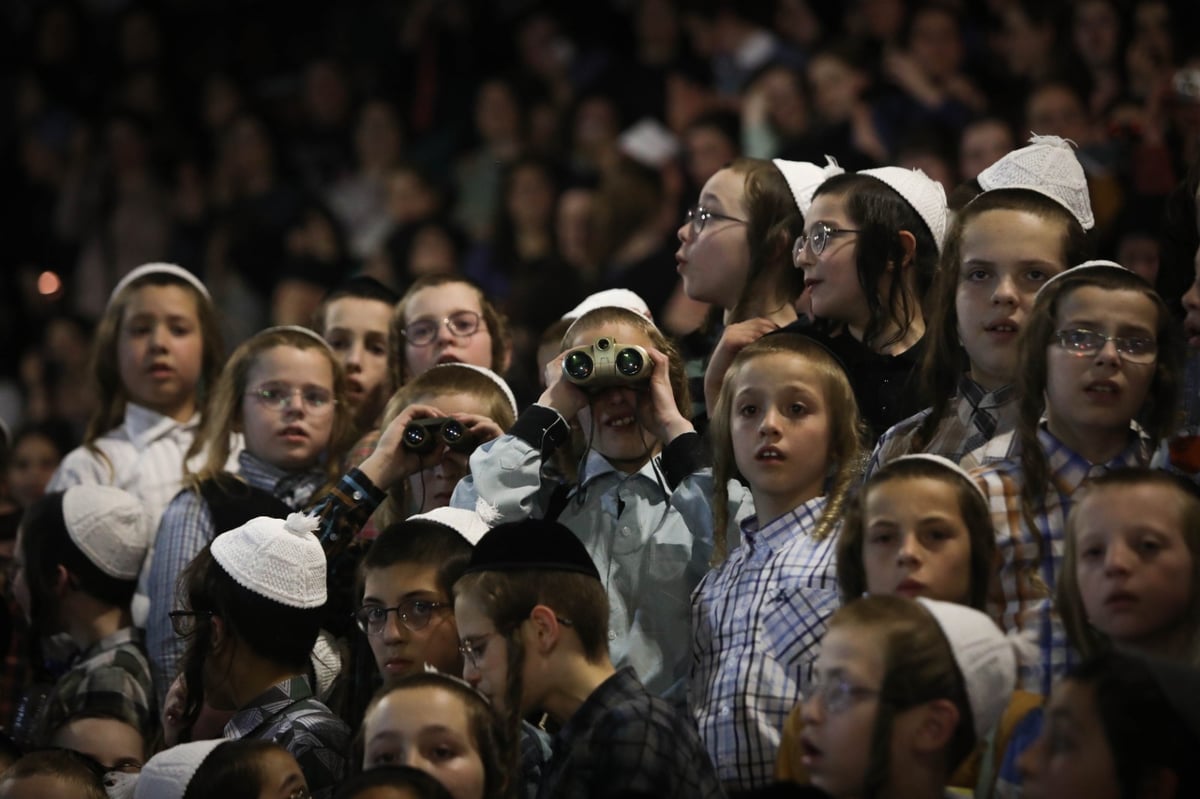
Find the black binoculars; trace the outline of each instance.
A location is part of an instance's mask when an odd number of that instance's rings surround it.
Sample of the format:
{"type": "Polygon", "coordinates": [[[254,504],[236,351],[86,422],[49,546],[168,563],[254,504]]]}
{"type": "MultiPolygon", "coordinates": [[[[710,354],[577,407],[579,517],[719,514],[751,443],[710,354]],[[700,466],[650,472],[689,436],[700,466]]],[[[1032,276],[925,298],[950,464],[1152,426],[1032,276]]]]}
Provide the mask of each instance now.
{"type": "Polygon", "coordinates": [[[563,374],[568,381],[585,389],[598,389],[616,385],[628,386],[643,383],[648,380],[653,370],[653,362],[644,348],[634,345],[621,345],[612,338],[601,337],[594,344],[575,347],[568,351],[563,359],[563,374]]]}
{"type": "Polygon", "coordinates": [[[477,443],[475,438],[460,421],[447,417],[439,417],[413,420],[405,427],[402,438],[405,449],[420,455],[426,455],[435,451],[439,444],[444,444],[449,450],[464,454],[472,453],[477,443]]]}

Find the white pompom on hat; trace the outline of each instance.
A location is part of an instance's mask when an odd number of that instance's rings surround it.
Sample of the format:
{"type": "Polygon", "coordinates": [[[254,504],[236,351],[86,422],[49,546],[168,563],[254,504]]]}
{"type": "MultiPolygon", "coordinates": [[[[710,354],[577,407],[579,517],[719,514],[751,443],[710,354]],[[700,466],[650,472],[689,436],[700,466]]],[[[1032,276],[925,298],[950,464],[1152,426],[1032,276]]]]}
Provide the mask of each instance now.
{"type": "Polygon", "coordinates": [[[152,535],[150,518],[142,502],[125,491],[111,486],[85,484],[70,487],[63,493],[62,508],[64,523],[70,539],[89,561],[108,576],[122,580],[135,580],[140,572],[152,535]]]}
{"type": "Polygon", "coordinates": [[[217,536],[211,546],[211,553],[215,561],[242,587],[282,605],[303,609],[321,608],[327,601],[325,552],[314,533],[318,525],[317,517],[301,513],[292,513],[284,520],[263,516],[252,519],[240,527],[217,536]]]}
{"type": "Polygon", "coordinates": [[[515,416],[519,414],[516,398],[509,384],[493,370],[472,364],[454,362],[435,365],[432,369],[461,368],[467,368],[484,375],[494,382],[505,396],[509,403],[515,416]]]}
{"type": "Polygon", "coordinates": [[[892,166],[863,170],[855,174],[866,175],[881,181],[897,192],[917,213],[925,223],[931,233],[939,252],[943,246],[947,225],[947,203],[945,191],[941,184],[931,179],[920,169],[909,169],[892,166]]]}
{"type": "Polygon", "coordinates": [[[204,761],[214,749],[227,741],[223,739],[212,739],[179,744],[159,752],[147,761],[139,774],[134,792],[134,799],[181,799],[192,779],[204,761]]]}
{"type": "Polygon", "coordinates": [[[593,310],[606,307],[613,307],[622,308],[636,313],[653,322],[651,310],[645,301],[636,293],[628,289],[615,288],[600,291],[590,295],[560,318],[565,319],[576,319],[593,310]]]}
{"type": "Polygon", "coordinates": [[[917,599],[928,610],[937,622],[949,644],[963,680],[973,719],[976,740],[984,740],[999,721],[1017,685],[1018,653],[1023,643],[1015,636],[1006,636],[986,614],[964,605],[921,598],[917,599]]]}
{"type": "Polygon", "coordinates": [[[490,525],[476,512],[471,510],[446,506],[434,509],[430,511],[410,516],[407,521],[422,520],[435,522],[449,527],[459,534],[473,546],[489,531],[490,525]]]}
{"type": "Polygon", "coordinates": [[[1050,285],[1065,277],[1078,275],[1081,271],[1098,269],[1113,270],[1119,270],[1126,273],[1135,274],[1115,261],[1098,259],[1084,262],[1060,272],[1046,280],[1038,290],[1035,297],[1042,295],[1050,285]]]}
{"type": "Polygon", "coordinates": [[[819,186],[831,177],[846,173],[833,158],[827,155],[824,168],[812,162],[792,161],[776,158],[771,161],[784,177],[802,216],[807,216],[813,200],[813,196],[819,186]]]}
{"type": "Polygon", "coordinates": [[[189,271],[175,264],[160,262],[144,264],[135,268],[121,278],[114,288],[109,297],[108,304],[110,305],[123,290],[133,282],[145,276],[157,274],[174,276],[188,283],[207,299],[211,300],[211,294],[202,281],[189,271]]]}
{"type": "Polygon", "coordinates": [[[1069,141],[1060,137],[1032,135],[1027,146],[1011,151],[979,174],[976,179],[984,192],[1005,189],[1022,189],[1037,192],[1060,204],[1077,219],[1084,230],[1091,230],[1095,224],[1085,173],[1069,141]]]}

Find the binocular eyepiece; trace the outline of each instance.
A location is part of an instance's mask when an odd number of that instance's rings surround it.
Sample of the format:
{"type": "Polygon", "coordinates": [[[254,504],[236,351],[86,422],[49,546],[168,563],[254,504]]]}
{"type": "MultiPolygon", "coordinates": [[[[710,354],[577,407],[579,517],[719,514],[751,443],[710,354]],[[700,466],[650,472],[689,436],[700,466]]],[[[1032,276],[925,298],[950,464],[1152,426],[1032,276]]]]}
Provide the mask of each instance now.
{"type": "Polygon", "coordinates": [[[608,337],[601,337],[593,345],[584,345],[570,349],[563,359],[563,375],[569,382],[587,389],[598,389],[615,385],[629,386],[645,383],[653,372],[653,362],[644,348],[634,345],[622,345],[608,337]]]}
{"type": "Polygon", "coordinates": [[[475,438],[460,421],[449,417],[415,419],[405,426],[402,438],[404,448],[419,455],[426,455],[435,451],[439,444],[444,444],[449,450],[463,454],[470,454],[477,445],[475,438]]]}

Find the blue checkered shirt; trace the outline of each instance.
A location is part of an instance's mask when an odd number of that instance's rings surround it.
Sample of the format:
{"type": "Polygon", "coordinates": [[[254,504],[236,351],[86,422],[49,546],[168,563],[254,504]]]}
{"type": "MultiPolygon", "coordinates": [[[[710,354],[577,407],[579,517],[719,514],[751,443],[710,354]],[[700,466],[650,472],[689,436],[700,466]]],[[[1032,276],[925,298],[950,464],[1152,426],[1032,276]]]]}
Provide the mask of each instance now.
{"type": "Polygon", "coordinates": [[[771,783],[784,719],[808,687],[827,619],[839,605],[835,564],[836,534],[817,541],[809,534],[818,524],[827,502],[820,496],[775,519],[760,530],[755,516],[742,522],[743,544],[732,552],[726,562],[709,572],[693,594],[693,665],[688,702],[697,720],[700,734],[726,788],[738,790],[758,789],[771,783]]]}

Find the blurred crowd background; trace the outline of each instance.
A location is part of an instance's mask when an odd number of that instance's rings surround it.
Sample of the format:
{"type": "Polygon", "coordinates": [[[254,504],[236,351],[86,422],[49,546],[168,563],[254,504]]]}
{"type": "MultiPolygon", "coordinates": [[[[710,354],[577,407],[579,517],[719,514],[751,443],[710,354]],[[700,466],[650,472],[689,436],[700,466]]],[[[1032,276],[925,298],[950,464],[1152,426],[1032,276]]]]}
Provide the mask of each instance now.
{"type": "Polygon", "coordinates": [[[1096,250],[1147,276],[1173,305],[1190,281],[1196,243],[1195,166],[1200,142],[1200,5],[1192,0],[729,0],[356,0],[344,3],[262,0],[47,0],[6,0],[0,12],[7,62],[0,124],[3,247],[0,251],[0,416],[11,425],[48,422],[70,447],[93,409],[86,365],[92,327],[118,278],[139,263],[171,260],[200,275],[218,299],[229,347],[270,323],[306,323],[325,292],[348,275],[369,273],[401,290],[418,275],[459,271],[478,281],[514,322],[516,350],[511,382],[526,397],[537,382],[533,354],[540,333],[591,290],[620,285],[642,293],[662,325],[681,337],[697,328],[707,312],[682,296],[675,271],[676,231],[706,178],[737,155],[818,161],[829,154],[850,170],[888,163],[921,168],[951,191],[1033,133],[1071,138],[1088,175],[1097,222],[1096,250]]]}

